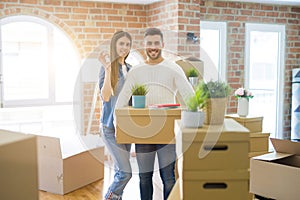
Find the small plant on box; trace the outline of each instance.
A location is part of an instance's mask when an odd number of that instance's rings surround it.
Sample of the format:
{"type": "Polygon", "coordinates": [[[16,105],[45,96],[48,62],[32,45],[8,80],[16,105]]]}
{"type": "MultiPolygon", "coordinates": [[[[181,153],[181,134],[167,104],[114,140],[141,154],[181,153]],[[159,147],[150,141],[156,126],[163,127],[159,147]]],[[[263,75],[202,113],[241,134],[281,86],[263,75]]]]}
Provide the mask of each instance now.
{"type": "Polygon", "coordinates": [[[133,85],[131,89],[132,95],[138,95],[145,96],[148,92],[148,87],[144,84],[136,84],[134,85],[133,85]]]}
{"type": "Polygon", "coordinates": [[[198,87],[196,87],[195,92],[195,94],[190,97],[185,101],[187,108],[187,110],[183,110],[181,116],[182,123],[184,127],[194,128],[201,127],[202,127],[204,122],[205,112],[202,110],[206,107],[207,99],[207,95],[201,92],[200,88],[198,87]]]}
{"type": "Polygon", "coordinates": [[[198,77],[199,73],[198,72],[195,68],[190,68],[187,72],[187,77],[198,77]]]}
{"type": "Polygon", "coordinates": [[[147,86],[144,84],[136,84],[131,87],[132,96],[132,107],[135,108],[145,108],[146,102],[146,96],[145,96],[148,92],[149,91],[147,86]]]}

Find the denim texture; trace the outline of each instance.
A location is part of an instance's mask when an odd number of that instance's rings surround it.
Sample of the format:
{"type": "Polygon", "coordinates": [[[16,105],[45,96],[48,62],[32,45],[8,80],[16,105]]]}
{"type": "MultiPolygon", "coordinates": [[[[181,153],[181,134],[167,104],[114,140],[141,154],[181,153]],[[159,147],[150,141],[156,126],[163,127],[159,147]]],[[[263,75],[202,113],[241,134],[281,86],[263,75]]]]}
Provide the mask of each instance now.
{"type": "Polygon", "coordinates": [[[137,160],[139,168],[140,188],[140,192],[141,200],[153,200],[153,184],[152,179],[153,175],[155,158],[156,154],[158,159],[160,178],[161,177],[163,185],[164,200],[168,200],[167,199],[175,183],[175,169],[176,157],[175,144],[136,144],[136,152],[137,160]]]}
{"type": "Polygon", "coordinates": [[[101,132],[102,138],[106,146],[109,151],[114,163],[114,168],[115,172],[114,179],[109,188],[105,196],[105,199],[114,200],[121,200],[122,198],[123,191],[125,187],[131,178],[132,176],[132,171],[130,163],[130,154],[131,144],[118,144],[116,143],[115,134],[115,130],[104,126],[101,126],[101,132]]]}

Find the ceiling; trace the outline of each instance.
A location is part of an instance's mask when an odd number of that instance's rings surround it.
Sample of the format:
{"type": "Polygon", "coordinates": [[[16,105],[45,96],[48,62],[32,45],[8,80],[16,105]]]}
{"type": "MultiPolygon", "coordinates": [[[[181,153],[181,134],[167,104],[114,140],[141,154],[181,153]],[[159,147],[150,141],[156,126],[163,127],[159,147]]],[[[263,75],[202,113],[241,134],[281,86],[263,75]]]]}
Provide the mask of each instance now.
{"type": "MultiPolygon", "coordinates": [[[[293,5],[300,6],[300,0],[217,0],[219,1],[223,1],[240,2],[244,2],[261,3],[272,4],[289,5],[293,5]]],[[[147,4],[151,4],[155,2],[162,1],[160,0],[82,0],[85,1],[90,1],[103,2],[120,3],[138,4],[143,4],[143,5],[147,4]]],[[[218,1],[216,0],[207,0],[210,1],[218,1]]]]}

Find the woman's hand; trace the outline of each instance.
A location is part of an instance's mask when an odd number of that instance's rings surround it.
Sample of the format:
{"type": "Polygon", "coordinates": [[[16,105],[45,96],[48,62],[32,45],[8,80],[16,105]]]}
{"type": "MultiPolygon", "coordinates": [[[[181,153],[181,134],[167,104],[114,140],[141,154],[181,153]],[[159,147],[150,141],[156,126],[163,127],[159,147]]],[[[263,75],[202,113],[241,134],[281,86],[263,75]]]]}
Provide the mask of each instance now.
{"type": "Polygon", "coordinates": [[[99,56],[98,59],[102,64],[105,69],[105,70],[109,70],[110,72],[111,68],[111,65],[109,57],[109,54],[107,52],[103,51],[102,51],[99,56]]]}

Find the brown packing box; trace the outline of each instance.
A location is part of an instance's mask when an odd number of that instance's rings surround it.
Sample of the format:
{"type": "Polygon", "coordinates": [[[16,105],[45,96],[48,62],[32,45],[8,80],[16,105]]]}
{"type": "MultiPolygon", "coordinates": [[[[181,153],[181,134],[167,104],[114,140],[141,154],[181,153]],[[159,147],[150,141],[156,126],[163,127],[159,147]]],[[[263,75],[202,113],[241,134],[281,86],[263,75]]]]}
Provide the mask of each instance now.
{"type": "Polygon", "coordinates": [[[0,181],[1,185],[0,190],[0,199],[5,200],[39,200],[38,191],[38,176],[37,157],[36,136],[14,132],[4,130],[0,130],[0,181]]]}
{"type": "Polygon", "coordinates": [[[39,189],[49,192],[62,195],[96,181],[104,177],[104,147],[97,147],[90,149],[86,149],[79,139],[73,138],[68,138],[69,145],[62,145],[61,140],[58,138],[46,136],[38,136],[38,159],[39,181],[39,189]]]}
{"type": "Polygon", "coordinates": [[[276,151],[275,152],[251,158],[250,169],[250,192],[264,197],[269,198],[281,200],[298,200],[300,196],[300,189],[299,191],[300,183],[300,143],[291,141],[271,138],[271,141],[276,151]]]}
{"type": "Polygon", "coordinates": [[[260,133],[250,133],[250,152],[267,152],[269,149],[269,139],[270,133],[262,133],[258,132],[260,133]]]}
{"type": "Polygon", "coordinates": [[[262,127],[263,117],[250,116],[244,117],[240,117],[236,114],[230,114],[232,115],[228,115],[224,116],[227,118],[231,118],[235,120],[248,129],[249,129],[250,132],[262,132],[262,127]]]}
{"type": "Polygon", "coordinates": [[[194,68],[196,68],[199,73],[199,78],[202,79],[204,75],[204,62],[196,58],[190,57],[192,58],[183,59],[185,60],[179,60],[175,62],[182,68],[186,75],[189,70],[189,69],[194,68]]]}
{"type": "Polygon", "coordinates": [[[214,170],[210,171],[206,170],[198,171],[186,171],[186,170],[179,172],[181,179],[179,179],[182,196],[184,200],[198,199],[217,200],[245,200],[249,198],[249,171],[245,169],[246,170],[214,170]]]}
{"type": "Polygon", "coordinates": [[[135,109],[130,107],[115,109],[117,127],[116,132],[116,137],[117,143],[126,143],[149,144],[164,144],[175,143],[174,137],[174,121],[181,118],[181,109],[179,108],[165,110],[144,108],[142,109],[135,109]]]}
{"type": "Polygon", "coordinates": [[[249,163],[248,157],[249,149],[249,131],[238,123],[232,119],[225,119],[223,125],[211,125],[209,126],[205,125],[201,128],[195,129],[186,128],[182,127],[179,120],[175,120],[176,145],[176,149],[178,157],[183,157],[181,161],[185,170],[221,170],[244,169],[249,169],[249,163]]]}

